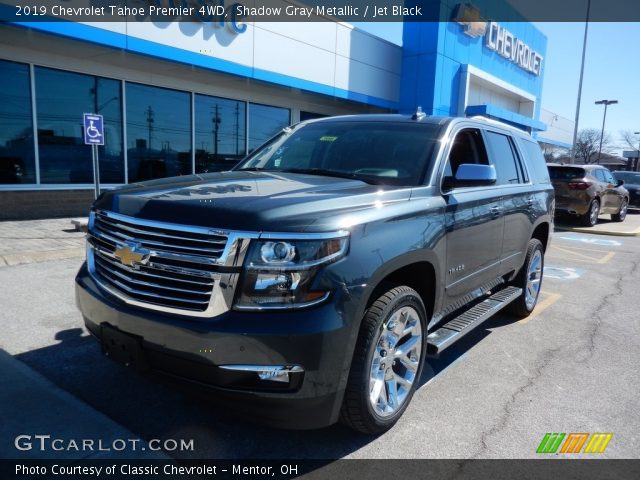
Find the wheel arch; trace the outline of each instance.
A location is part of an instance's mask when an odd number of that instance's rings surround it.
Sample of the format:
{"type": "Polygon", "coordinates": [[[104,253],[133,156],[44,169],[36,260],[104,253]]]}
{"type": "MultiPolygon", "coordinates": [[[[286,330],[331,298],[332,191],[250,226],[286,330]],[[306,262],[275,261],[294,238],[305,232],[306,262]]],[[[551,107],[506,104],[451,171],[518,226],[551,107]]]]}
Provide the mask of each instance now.
{"type": "Polygon", "coordinates": [[[531,238],[539,239],[543,246],[543,250],[546,254],[547,247],[549,243],[550,235],[550,229],[551,227],[549,222],[542,222],[536,226],[531,234],[531,238]]]}
{"type": "Polygon", "coordinates": [[[406,285],[417,291],[424,303],[427,315],[427,321],[431,318],[440,299],[438,291],[439,272],[435,258],[409,253],[386,264],[376,271],[371,278],[366,292],[363,296],[364,300],[361,309],[362,314],[390,285],[406,285]]]}

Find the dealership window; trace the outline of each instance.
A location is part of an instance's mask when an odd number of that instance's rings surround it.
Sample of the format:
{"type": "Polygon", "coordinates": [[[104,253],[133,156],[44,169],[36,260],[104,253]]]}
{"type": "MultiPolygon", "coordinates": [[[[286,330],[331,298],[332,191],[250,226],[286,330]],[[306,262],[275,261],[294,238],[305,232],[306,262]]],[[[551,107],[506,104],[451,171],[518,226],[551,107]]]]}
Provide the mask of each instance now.
{"type": "Polygon", "coordinates": [[[30,91],[29,65],[5,61],[0,61],[0,184],[36,183],[31,96],[30,91]]]}
{"type": "Polygon", "coordinates": [[[196,94],[194,103],[195,107],[195,168],[197,173],[221,171],[231,169],[246,153],[246,104],[243,102],[196,94]]]}
{"type": "Polygon", "coordinates": [[[256,104],[249,104],[249,147],[250,151],[258,147],[282,129],[286,127],[290,124],[290,113],[289,109],[256,104]]]}
{"type": "Polygon", "coordinates": [[[124,183],[124,164],[122,138],[121,82],[116,80],[40,67],[35,67],[35,74],[38,140],[40,175],[41,183],[47,184],[72,183],[93,183],[93,166],[90,146],[84,144],[83,131],[83,113],[96,113],[104,116],[105,145],[99,147],[100,169],[100,183],[124,183]]]}
{"type": "Polygon", "coordinates": [[[324,118],[328,116],[326,115],[312,112],[304,111],[300,111],[300,122],[304,121],[322,118],[324,118]]]}
{"type": "Polygon", "coordinates": [[[131,83],[126,83],[128,181],[133,182],[164,177],[192,174],[191,152],[191,93],[131,83]]]}

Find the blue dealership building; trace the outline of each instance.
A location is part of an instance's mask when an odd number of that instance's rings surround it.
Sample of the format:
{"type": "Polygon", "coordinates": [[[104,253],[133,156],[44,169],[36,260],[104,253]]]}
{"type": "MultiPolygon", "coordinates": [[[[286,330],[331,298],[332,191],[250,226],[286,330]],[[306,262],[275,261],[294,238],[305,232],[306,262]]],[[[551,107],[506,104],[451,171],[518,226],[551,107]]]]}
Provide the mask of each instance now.
{"type": "MultiPolygon", "coordinates": [[[[0,219],[83,214],[92,200],[94,175],[90,147],[83,144],[82,113],[96,113],[104,116],[105,145],[99,147],[100,177],[103,189],[148,179],[226,169],[278,131],[291,123],[328,115],[387,112],[413,113],[418,105],[429,115],[482,115],[514,125],[551,144],[569,146],[572,124],[541,108],[542,88],[548,44],[545,36],[530,22],[495,22],[484,6],[444,0],[436,2],[441,23],[405,22],[401,47],[327,16],[311,22],[209,22],[200,20],[156,22],[136,19],[119,22],[29,22],[0,24],[0,219]]],[[[0,11],[11,4],[0,0],[0,11]]]]}

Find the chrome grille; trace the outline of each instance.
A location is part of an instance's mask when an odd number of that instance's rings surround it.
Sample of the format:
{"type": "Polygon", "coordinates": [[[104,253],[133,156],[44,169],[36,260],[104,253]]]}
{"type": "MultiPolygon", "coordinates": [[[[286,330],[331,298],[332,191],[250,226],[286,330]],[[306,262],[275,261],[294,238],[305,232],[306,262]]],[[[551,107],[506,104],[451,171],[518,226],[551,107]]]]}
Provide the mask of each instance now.
{"type": "Polygon", "coordinates": [[[213,260],[219,259],[223,252],[228,239],[226,234],[204,228],[181,226],[171,224],[151,222],[113,214],[106,212],[96,212],[93,224],[94,230],[102,234],[105,240],[115,243],[126,241],[134,241],[139,243],[144,247],[154,251],[172,254],[193,256],[213,260]]]}
{"type": "Polygon", "coordinates": [[[89,249],[88,254],[89,270],[96,280],[107,290],[130,303],[149,308],[154,308],[172,313],[193,314],[211,312],[222,275],[218,273],[219,265],[225,263],[229,236],[223,232],[202,228],[144,220],[103,211],[92,212],[88,234],[89,249]],[[134,251],[144,252],[144,261],[129,265],[119,259],[117,250],[128,247],[134,251]]]}

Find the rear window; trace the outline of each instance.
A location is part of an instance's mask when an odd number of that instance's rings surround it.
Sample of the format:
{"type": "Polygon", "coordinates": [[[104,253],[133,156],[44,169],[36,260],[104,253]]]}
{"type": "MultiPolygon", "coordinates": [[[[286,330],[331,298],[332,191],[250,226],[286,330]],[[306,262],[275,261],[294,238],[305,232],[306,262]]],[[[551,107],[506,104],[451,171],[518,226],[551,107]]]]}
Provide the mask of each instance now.
{"type": "Polygon", "coordinates": [[[584,169],[575,167],[565,167],[549,166],[550,176],[552,180],[571,180],[576,178],[580,178],[584,177],[586,173],[584,169]]]}

